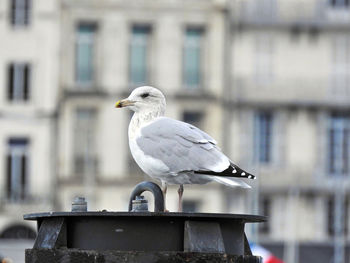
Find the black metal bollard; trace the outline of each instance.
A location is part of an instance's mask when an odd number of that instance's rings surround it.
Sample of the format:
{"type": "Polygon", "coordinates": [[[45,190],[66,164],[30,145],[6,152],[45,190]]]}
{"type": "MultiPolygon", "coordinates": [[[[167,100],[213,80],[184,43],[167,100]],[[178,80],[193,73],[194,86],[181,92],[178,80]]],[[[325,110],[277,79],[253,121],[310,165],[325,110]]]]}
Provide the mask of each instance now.
{"type": "MultiPolygon", "coordinates": [[[[136,185],[130,196],[129,205],[128,211],[130,212],[134,210],[139,210],[137,209],[133,209],[133,201],[139,201],[135,199],[145,191],[149,191],[153,194],[155,203],[154,208],[154,212],[164,212],[164,198],[163,193],[157,184],[156,184],[152,182],[149,182],[145,181],[147,182],[142,182],[136,185]]],[[[138,199],[141,200],[142,198],[138,199]]]]}
{"type": "MultiPolygon", "coordinates": [[[[36,220],[38,224],[38,234],[33,249],[26,249],[26,263],[36,263],[51,262],[55,263],[72,262],[100,263],[119,262],[145,262],[149,263],[162,262],[211,262],[254,263],[261,262],[261,258],[252,255],[244,231],[245,223],[261,222],[265,221],[266,217],[251,215],[219,214],[205,213],[173,213],[140,211],[136,212],[110,212],[104,211],[100,212],[82,211],[78,209],[73,212],[59,212],[24,215],[25,220],[36,220]]],[[[144,191],[144,187],[137,186],[131,197],[131,201],[144,191]]],[[[154,200],[164,205],[162,193],[159,188],[152,183],[151,187],[155,192],[160,191],[162,200],[154,200]]],[[[76,199],[79,203],[79,208],[81,203],[85,204],[83,199],[76,199]]],[[[150,187],[149,182],[140,185],[150,187]]],[[[161,210],[161,206],[155,210],[161,210]]]]}

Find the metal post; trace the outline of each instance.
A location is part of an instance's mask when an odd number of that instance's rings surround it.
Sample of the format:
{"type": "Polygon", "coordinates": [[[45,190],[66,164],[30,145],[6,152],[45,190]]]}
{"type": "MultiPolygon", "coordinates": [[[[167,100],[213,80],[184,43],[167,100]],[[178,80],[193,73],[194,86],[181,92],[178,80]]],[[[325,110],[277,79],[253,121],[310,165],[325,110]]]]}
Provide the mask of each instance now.
{"type": "Polygon", "coordinates": [[[75,197],[72,203],[72,207],[71,211],[74,212],[86,212],[87,210],[87,202],[86,202],[84,197],[75,197]]]}

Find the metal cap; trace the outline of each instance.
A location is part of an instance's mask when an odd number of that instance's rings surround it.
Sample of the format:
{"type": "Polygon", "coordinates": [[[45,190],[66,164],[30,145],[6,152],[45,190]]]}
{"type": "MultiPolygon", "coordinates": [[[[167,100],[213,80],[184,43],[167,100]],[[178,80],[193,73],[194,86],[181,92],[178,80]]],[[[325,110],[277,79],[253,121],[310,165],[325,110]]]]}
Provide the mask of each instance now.
{"type": "Polygon", "coordinates": [[[144,196],[136,196],[136,199],[134,200],[132,200],[132,212],[148,212],[148,200],[145,199],[144,196]]]}
{"type": "MultiPolygon", "coordinates": [[[[135,207],[135,210],[133,206],[134,200],[139,200],[144,198],[141,194],[146,191],[150,191],[153,194],[154,198],[154,212],[164,212],[164,198],[163,193],[159,186],[156,184],[152,182],[145,181],[136,185],[130,196],[129,203],[128,211],[147,211],[148,213],[148,206],[146,209],[145,207],[139,208],[143,210],[140,210],[135,207]]],[[[135,202],[136,205],[139,202],[135,202]]]]}
{"type": "Polygon", "coordinates": [[[75,212],[86,212],[87,210],[87,203],[84,197],[75,197],[72,203],[72,210],[70,211],[75,212]]]}

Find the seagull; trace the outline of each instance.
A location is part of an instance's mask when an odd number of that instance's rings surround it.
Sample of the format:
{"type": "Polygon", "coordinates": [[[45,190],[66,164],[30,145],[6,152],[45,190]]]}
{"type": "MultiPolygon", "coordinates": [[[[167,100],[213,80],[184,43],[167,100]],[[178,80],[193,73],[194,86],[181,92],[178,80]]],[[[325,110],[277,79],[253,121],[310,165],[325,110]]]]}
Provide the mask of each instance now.
{"type": "Polygon", "coordinates": [[[167,190],[167,186],[172,184],[179,185],[178,193],[179,197],[178,211],[182,213],[182,198],[184,190],[183,184],[205,184],[212,181],[218,182],[228,186],[234,187],[251,188],[248,184],[239,179],[244,178],[255,179],[255,176],[243,170],[236,165],[219,149],[215,140],[206,133],[198,128],[190,124],[164,116],[166,107],[166,101],[165,97],[161,91],[151,86],[143,86],[137,88],[132,91],[128,98],[116,102],[115,108],[122,108],[127,107],[134,112],[128,128],[129,145],[131,153],[135,161],[142,170],[148,175],[153,178],[161,181],[162,189],[165,198],[167,190]]]}

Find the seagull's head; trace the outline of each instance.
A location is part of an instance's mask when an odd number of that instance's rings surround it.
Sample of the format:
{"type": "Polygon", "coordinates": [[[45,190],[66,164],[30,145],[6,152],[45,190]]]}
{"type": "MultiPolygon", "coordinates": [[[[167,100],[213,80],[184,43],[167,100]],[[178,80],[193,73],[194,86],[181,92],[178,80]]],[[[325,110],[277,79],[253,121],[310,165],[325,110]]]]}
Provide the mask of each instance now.
{"type": "Polygon", "coordinates": [[[159,111],[162,115],[165,109],[166,103],[165,98],[161,91],[153,87],[149,86],[144,86],[134,89],[128,98],[118,101],[115,105],[116,108],[120,108],[127,107],[136,112],[142,111],[147,112],[159,111]]]}

